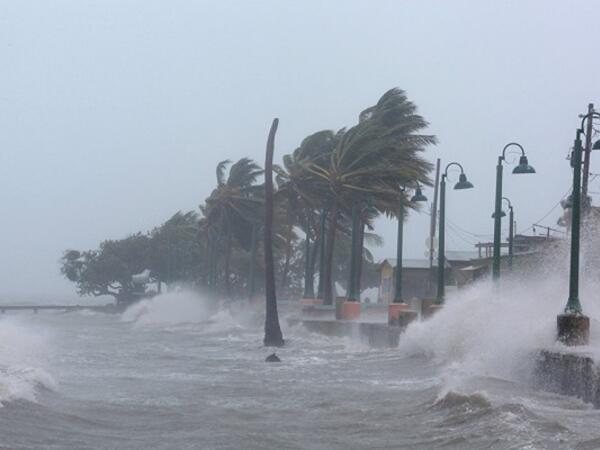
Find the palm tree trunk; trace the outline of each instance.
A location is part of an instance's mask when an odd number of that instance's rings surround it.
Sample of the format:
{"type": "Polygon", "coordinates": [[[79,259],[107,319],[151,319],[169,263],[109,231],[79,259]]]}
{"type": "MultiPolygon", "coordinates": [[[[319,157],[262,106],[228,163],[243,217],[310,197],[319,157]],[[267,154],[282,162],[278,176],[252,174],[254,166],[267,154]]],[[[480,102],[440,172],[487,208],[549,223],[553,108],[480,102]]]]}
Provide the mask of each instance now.
{"type": "Polygon", "coordinates": [[[275,134],[278,126],[278,120],[276,117],[273,121],[268,137],[266,151],[265,172],[264,176],[265,180],[265,223],[264,232],[265,274],[266,306],[265,327],[264,345],[280,347],[284,345],[284,342],[279,322],[276,297],[274,265],[273,256],[272,234],[273,218],[273,175],[272,170],[275,134]]]}
{"type": "Polygon", "coordinates": [[[361,293],[363,261],[364,261],[364,245],[365,225],[362,219],[359,224],[359,231],[358,254],[358,258],[356,278],[355,277],[357,287],[356,292],[358,296],[360,302],[361,293]]]}
{"type": "Polygon", "coordinates": [[[219,249],[221,238],[221,233],[218,231],[215,240],[213,244],[212,257],[211,263],[212,265],[212,276],[211,287],[213,294],[218,295],[218,284],[219,278],[218,274],[219,258],[219,249]]]}
{"type": "Polygon", "coordinates": [[[225,279],[225,291],[228,298],[231,298],[230,274],[230,263],[232,248],[232,238],[230,233],[227,238],[226,248],[225,263],[224,271],[225,279]]]}
{"type": "Polygon", "coordinates": [[[249,280],[249,301],[252,301],[255,295],[255,283],[256,261],[256,257],[258,233],[258,225],[253,223],[252,228],[251,253],[250,254],[249,280]]]}
{"type": "Polygon", "coordinates": [[[212,293],[213,287],[213,260],[214,256],[213,245],[213,239],[210,239],[207,235],[207,244],[206,242],[207,252],[206,268],[207,274],[206,283],[208,291],[212,293]]]}
{"type": "Polygon", "coordinates": [[[338,207],[338,202],[334,198],[331,212],[329,228],[327,229],[326,250],[325,254],[324,277],[323,284],[324,282],[324,305],[333,305],[333,279],[332,275],[333,267],[334,244],[337,225],[338,207]]]}
{"type": "Polygon", "coordinates": [[[310,264],[313,275],[315,274],[316,265],[317,257],[319,253],[319,251],[321,239],[320,233],[315,236],[315,240],[312,246],[312,250],[310,256],[310,264]]]}
{"type": "Polygon", "coordinates": [[[319,275],[318,292],[317,296],[319,299],[323,299],[325,290],[324,287],[324,266],[325,256],[324,258],[325,250],[326,217],[327,215],[326,210],[322,209],[320,220],[319,235],[319,275]]]}
{"type": "Polygon", "coordinates": [[[310,261],[311,261],[310,229],[307,223],[305,241],[305,253],[304,258],[305,258],[304,291],[303,298],[313,299],[315,297],[314,292],[314,274],[313,274],[310,261]]]}
{"type": "Polygon", "coordinates": [[[291,220],[290,220],[287,231],[286,242],[285,259],[284,266],[280,283],[280,289],[285,292],[287,289],[289,271],[291,255],[292,248],[291,243],[292,234],[293,228],[293,224],[291,220]]]}

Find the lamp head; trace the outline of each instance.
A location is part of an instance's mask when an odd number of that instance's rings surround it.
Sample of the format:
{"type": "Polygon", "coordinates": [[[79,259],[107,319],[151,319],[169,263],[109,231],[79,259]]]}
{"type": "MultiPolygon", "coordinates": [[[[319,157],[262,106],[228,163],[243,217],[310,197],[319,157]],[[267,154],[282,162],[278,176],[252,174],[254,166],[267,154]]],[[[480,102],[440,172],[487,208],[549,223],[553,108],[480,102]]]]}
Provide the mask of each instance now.
{"type": "Polygon", "coordinates": [[[414,194],[411,199],[411,202],[425,202],[427,201],[427,197],[423,195],[422,191],[420,187],[417,187],[414,194]]]}
{"type": "MultiPolygon", "coordinates": [[[[501,210],[500,215],[501,218],[506,216],[506,214],[504,210],[501,210]]],[[[494,218],[496,217],[495,212],[493,213],[492,213],[491,217],[494,218]]]]}
{"type": "Polygon", "coordinates": [[[592,150],[600,150],[600,140],[597,140],[594,144],[592,148],[592,150]]]}
{"type": "Polygon", "coordinates": [[[457,190],[465,189],[469,189],[474,187],[472,183],[468,181],[466,176],[464,173],[460,173],[459,181],[455,184],[454,189],[457,190]]]}
{"type": "Polygon", "coordinates": [[[535,169],[531,166],[529,165],[528,161],[527,156],[523,155],[520,158],[519,163],[513,170],[513,174],[529,174],[536,173],[535,169]]]}

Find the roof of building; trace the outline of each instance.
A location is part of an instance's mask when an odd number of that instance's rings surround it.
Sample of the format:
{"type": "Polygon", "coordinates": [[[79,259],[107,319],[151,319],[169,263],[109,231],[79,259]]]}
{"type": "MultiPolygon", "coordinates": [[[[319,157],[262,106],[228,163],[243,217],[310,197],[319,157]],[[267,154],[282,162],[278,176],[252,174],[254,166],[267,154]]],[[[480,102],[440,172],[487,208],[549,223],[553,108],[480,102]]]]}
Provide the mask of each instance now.
{"type": "MultiPolygon", "coordinates": [[[[428,259],[417,259],[403,258],[402,263],[403,268],[410,269],[428,269],[430,268],[428,259]]],[[[385,258],[379,262],[379,266],[380,265],[386,262],[395,268],[397,265],[397,258],[385,258]]],[[[437,268],[437,258],[433,262],[433,266],[437,268]]],[[[450,266],[447,262],[445,267],[449,268],[450,266]]]]}
{"type": "Polygon", "coordinates": [[[468,261],[472,260],[479,259],[479,251],[460,251],[446,250],[445,253],[446,259],[450,261],[468,261]]]}

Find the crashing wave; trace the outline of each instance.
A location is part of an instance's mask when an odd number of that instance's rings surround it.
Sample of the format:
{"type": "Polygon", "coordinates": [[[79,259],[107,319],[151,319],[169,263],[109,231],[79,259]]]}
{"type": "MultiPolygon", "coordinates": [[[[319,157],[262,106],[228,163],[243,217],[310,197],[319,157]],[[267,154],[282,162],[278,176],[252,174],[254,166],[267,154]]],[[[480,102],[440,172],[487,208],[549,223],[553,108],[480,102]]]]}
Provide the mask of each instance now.
{"type": "Polygon", "coordinates": [[[42,368],[47,352],[47,337],[38,329],[34,329],[12,318],[5,317],[0,320],[0,405],[17,400],[35,401],[39,388],[54,389],[56,384],[51,375],[42,368]]]}

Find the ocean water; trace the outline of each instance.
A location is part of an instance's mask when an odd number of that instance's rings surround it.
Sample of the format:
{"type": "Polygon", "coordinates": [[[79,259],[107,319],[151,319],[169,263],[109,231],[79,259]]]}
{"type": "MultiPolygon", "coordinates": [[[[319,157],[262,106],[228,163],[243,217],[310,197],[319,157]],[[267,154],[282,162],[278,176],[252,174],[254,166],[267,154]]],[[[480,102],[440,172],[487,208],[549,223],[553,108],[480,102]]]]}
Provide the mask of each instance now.
{"type": "MultiPolygon", "coordinates": [[[[398,349],[373,350],[349,339],[331,338],[307,332],[300,326],[289,327],[282,316],[286,346],[278,351],[282,364],[266,364],[263,359],[273,351],[262,347],[262,319],[260,311],[240,308],[213,310],[210,300],[190,293],[167,294],[134,306],[121,315],[81,312],[12,313],[0,316],[0,449],[490,449],[600,449],[600,413],[577,399],[534,390],[529,381],[536,348],[553,346],[554,318],[564,301],[561,288],[548,283],[525,290],[518,285],[507,287],[501,299],[490,286],[481,285],[448,299],[448,305],[431,320],[410,325],[398,349]]],[[[600,331],[595,310],[591,305],[592,330],[600,331]]],[[[590,349],[595,349],[599,338],[594,332],[590,349]]]]}

